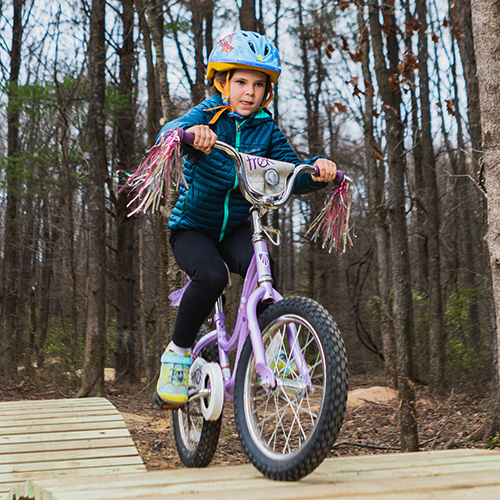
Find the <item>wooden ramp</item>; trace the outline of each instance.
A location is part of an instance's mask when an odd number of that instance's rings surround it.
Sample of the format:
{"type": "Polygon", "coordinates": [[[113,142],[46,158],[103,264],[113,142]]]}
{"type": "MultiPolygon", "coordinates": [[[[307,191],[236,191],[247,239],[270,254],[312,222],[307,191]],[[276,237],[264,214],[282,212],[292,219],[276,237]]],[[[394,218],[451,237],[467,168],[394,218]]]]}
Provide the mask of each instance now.
{"type": "Polygon", "coordinates": [[[0,499],[4,500],[12,487],[29,479],[51,478],[67,476],[76,476],[138,472],[146,470],[121,415],[109,401],[103,398],[83,398],[78,399],[8,402],[0,403],[0,499]]]}
{"type": "Polygon", "coordinates": [[[500,453],[486,450],[453,450],[408,454],[396,454],[329,459],[312,474],[299,482],[290,483],[267,480],[250,465],[197,469],[186,469],[132,474],[121,473],[116,475],[79,478],[59,478],[31,481],[11,492],[9,499],[66,500],[119,500],[143,499],[154,500],[176,498],[189,499],[194,498],[220,500],[304,499],[397,500],[423,500],[427,499],[446,500],[475,499],[479,500],[500,499],[500,453]]]}

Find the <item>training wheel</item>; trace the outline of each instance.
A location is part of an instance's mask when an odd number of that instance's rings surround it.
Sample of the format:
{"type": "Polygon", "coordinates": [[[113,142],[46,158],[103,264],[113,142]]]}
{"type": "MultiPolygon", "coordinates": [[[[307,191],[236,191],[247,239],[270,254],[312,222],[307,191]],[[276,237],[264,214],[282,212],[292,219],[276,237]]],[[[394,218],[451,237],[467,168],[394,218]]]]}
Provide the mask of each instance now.
{"type": "Polygon", "coordinates": [[[198,391],[210,390],[210,395],[200,398],[200,404],[203,416],[206,420],[213,421],[217,420],[221,414],[223,408],[224,398],[224,385],[221,368],[217,363],[210,363],[201,358],[197,358],[191,367],[189,375],[189,386],[194,388],[198,391]]]}

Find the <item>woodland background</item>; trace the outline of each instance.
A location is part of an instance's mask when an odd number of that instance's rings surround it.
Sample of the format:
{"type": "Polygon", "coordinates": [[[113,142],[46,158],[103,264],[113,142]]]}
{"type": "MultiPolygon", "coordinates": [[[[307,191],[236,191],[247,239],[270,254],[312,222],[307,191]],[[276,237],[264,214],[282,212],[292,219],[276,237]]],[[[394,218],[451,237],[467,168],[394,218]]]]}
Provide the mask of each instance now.
{"type": "MultiPolygon", "coordinates": [[[[134,172],[164,122],[181,114],[206,96],[205,68],[214,41],[239,28],[265,33],[281,50],[283,71],[270,109],[300,157],[327,154],[354,180],[354,246],[345,253],[328,254],[305,236],[306,228],[323,204],[322,196],[298,198],[269,221],[282,230],[284,244],[275,252],[279,289],[288,294],[306,294],[329,308],[344,335],[352,374],[384,373],[386,384],[400,390],[401,449],[418,449],[414,383],[425,384],[435,395],[444,395],[457,386],[492,401],[491,435],[498,432],[499,399],[497,317],[499,304],[497,228],[499,143],[499,76],[498,35],[500,9],[494,0],[375,0],[359,1],[217,0],[5,0],[0,2],[0,163],[0,277],[0,377],[16,380],[48,374],[52,377],[71,377],[79,395],[104,394],[104,367],[113,367],[123,383],[154,381],[175,314],[166,297],[183,282],[169,252],[165,216],[160,213],[128,217],[126,191],[119,192],[126,172],[134,172]]],[[[228,297],[228,311],[236,304],[241,282],[236,281],[228,297]]]]}

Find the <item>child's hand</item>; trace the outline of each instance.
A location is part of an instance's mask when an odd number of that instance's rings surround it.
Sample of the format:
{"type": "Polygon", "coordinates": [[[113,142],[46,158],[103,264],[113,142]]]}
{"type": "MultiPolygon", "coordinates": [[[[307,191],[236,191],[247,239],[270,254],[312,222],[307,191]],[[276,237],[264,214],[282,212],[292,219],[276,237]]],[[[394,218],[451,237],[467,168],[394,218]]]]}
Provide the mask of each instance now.
{"type": "Polygon", "coordinates": [[[193,145],[195,148],[207,154],[210,154],[211,150],[217,139],[217,135],[206,125],[196,125],[186,130],[188,132],[194,134],[195,138],[193,145]]]}
{"type": "Polygon", "coordinates": [[[336,176],[337,171],[337,167],[335,163],[330,160],[323,158],[317,159],[314,165],[319,168],[319,175],[313,175],[312,177],[314,182],[329,182],[334,180],[336,176]]]}

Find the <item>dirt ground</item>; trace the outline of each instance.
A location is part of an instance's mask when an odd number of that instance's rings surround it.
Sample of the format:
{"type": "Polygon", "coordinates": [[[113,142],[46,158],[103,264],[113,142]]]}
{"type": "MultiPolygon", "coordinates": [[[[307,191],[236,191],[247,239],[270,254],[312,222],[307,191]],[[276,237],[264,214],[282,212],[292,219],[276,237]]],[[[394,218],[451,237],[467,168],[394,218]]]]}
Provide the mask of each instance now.
{"type": "MultiPolygon", "coordinates": [[[[398,403],[396,395],[383,387],[382,381],[364,376],[350,378],[350,396],[343,426],[331,453],[330,457],[395,452],[399,450],[397,419],[398,403]]],[[[419,426],[419,439],[422,450],[461,448],[488,448],[486,440],[472,441],[468,438],[485,423],[488,415],[486,404],[473,395],[454,391],[446,398],[434,398],[425,387],[417,387],[417,414],[419,426]]],[[[170,412],[158,410],[153,406],[151,397],[152,387],[137,386],[132,388],[108,381],[106,388],[108,398],[122,413],[141,456],[149,470],[174,469],[183,467],[178,457],[171,428],[170,412]]],[[[5,383],[0,384],[0,401],[34,399],[52,399],[72,396],[71,391],[63,388],[49,379],[38,378],[38,384],[23,382],[13,385],[5,383]]],[[[242,450],[235,426],[232,404],[225,407],[221,434],[218,449],[211,466],[246,463],[247,459],[242,450]]]]}

